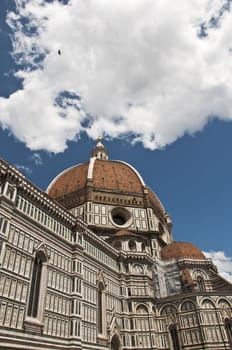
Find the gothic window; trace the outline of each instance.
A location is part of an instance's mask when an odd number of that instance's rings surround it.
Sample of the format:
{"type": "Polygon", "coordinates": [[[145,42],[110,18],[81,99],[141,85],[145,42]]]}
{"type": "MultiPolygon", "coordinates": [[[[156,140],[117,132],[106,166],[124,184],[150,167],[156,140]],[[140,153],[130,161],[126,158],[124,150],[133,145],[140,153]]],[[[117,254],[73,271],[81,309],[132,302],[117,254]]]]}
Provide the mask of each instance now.
{"type": "Polygon", "coordinates": [[[103,294],[104,286],[102,282],[101,281],[98,285],[98,333],[102,334],[103,332],[103,316],[104,312],[103,307],[103,294]]]}
{"type": "Polygon", "coordinates": [[[115,334],[112,339],[111,342],[111,344],[110,349],[113,350],[119,350],[120,348],[120,341],[117,335],[115,334]]]}
{"type": "Polygon", "coordinates": [[[180,344],[179,342],[177,329],[176,325],[171,325],[169,328],[170,333],[172,342],[173,350],[180,350],[181,348],[180,349],[180,344]]]}
{"type": "Polygon", "coordinates": [[[205,284],[204,279],[200,276],[197,277],[197,281],[198,289],[201,291],[205,291],[205,284]]]}
{"type": "Polygon", "coordinates": [[[226,318],[225,321],[225,327],[229,343],[230,343],[231,349],[232,347],[232,319],[226,318]]]}
{"type": "Polygon", "coordinates": [[[29,300],[28,309],[28,313],[27,311],[28,316],[34,317],[36,318],[38,313],[38,309],[40,292],[41,286],[42,272],[43,264],[46,260],[46,258],[43,252],[38,252],[35,257],[33,268],[32,279],[31,283],[29,300]]]}

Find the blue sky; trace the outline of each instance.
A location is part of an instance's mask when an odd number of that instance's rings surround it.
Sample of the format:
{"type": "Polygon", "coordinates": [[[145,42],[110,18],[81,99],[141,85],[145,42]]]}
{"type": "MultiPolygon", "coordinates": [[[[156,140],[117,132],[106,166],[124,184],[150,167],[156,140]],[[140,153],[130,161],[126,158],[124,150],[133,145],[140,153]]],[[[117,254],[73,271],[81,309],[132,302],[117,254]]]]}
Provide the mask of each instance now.
{"type": "Polygon", "coordinates": [[[109,6],[103,1],[74,1],[17,0],[17,8],[14,0],[1,0],[0,25],[0,157],[20,168],[34,184],[45,190],[51,180],[61,171],[71,165],[87,161],[98,135],[104,135],[104,143],[109,148],[110,159],[121,159],[133,165],[158,196],[172,217],[175,240],[191,241],[212,257],[223,269],[224,275],[228,277],[232,270],[231,231],[230,221],[232,204],[231,193],[232,164],[231,160],[232,138],[232,91],[231,83],[232,61],[232,17],[229,1],[217,0],[187,1],[177,0],[173,9],[170,0],[157,1],[155,5],[145,0],[142,6],[138,0],[128,1],[127,5],[115,0],[109,6]],[[62,52],[61,56],[56,55],[59,48],[62,52]]]}

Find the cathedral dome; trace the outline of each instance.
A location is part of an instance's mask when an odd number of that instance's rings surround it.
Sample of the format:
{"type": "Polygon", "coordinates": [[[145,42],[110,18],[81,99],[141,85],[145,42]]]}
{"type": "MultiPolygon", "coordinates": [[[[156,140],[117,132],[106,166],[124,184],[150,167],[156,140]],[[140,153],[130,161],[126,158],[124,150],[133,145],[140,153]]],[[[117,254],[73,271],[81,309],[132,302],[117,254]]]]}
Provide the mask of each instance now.
{"type": "Polygon", "coordinates": [[[143,192],[143,181],[139,174],[128,164],[120,161],[107,161],[96,159],[93,163],[89,162],[84,164],[80,164],[70,168],[61,173],[51,184],[48,189],[48,192],[51,197],[55,199],[69,195],[83,188],[87,185],[88,180],[92,181],[93,187],[95,189],[99,189],[111,191],[125,192],[137,194],[143,192]]]}
{"type": "Polygon", "coordinates": [[[87,163],[85,164],[80,164],[65,170],[55,178],[48,188],[47,191],[50,197],[54,199],[59,199],[64,197],[74,192],[76,192],[84,188],[86,184],[87,174],[88,169],[88,165],[87,163]]]}
{"type": "Polygon", "coordinates": [[[67,169],[58,175],[51,183],[48,187],[47,192],[50,197],[58,201],[67,208],[70,209],[87,201],[94,203],[104,203],[113,205],[142,207],[147,206],[152,206],[163,215],[165,211],[159,199],[145,184],[141,176],[136,169],[128,163],[116,160],[108,160],[108,152],[100,138],[93,151],[89,162],[83,164],[79,164],[67,169]]]}
{"type": "Polygon", "coordinates": [[[161,251],[161,258],[162,260],[181,259],[185,258],[188,259],[188,258],[193,259],[197,259],[201,260],[206,258],[200,249],[195,246],[194,244],[186,242],[177,242],[175,241],[165,246],[161,251]]]}

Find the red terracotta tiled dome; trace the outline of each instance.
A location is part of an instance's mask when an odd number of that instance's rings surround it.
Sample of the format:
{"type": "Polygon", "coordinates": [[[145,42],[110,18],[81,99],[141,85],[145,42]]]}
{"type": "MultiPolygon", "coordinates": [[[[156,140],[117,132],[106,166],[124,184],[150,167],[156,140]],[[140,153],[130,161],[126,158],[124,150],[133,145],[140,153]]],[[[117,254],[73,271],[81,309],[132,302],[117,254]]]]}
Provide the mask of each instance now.
{"type": "Polygon", "coordinates": [[[87,163],[85,164],[80,164],[66,170],[59,175],[58,176],[51,184],[48,189],[48,194],[54,199],[58,199],[64,197],[68,194],[75,192],[85,187],[86,183],[87,173],[88,169],[88,165],[87,163]]]}
{"type": "MultiPolygon", "coordinates": [[[[100,160],[96,159],[94,163],[94,166],[92,174],[92,183],[94,188],[108,190],[114,190],[131,193],[141,193],[143,189],[141,180],[133,169],[128,165],[124,163],[117,161],[110,161],[100,160]]],[[[59,175],[48,188],[48,193],[52,198],[56,199],[77,191],[86,186],[87,182],[87,175],[89,166],[89,162],[85,164],[80,164],[68,169],[59,175]]]]}
{"type": "Polygon", "coordinates": [[[153,206],[162,214],[166,213],[157,196],[146,186],[141,176],[130,164],[120,161],[112,160],[108,160],[108,152],[99,138],[98,142],[93,151],[89,162],[83,164],[79,164],[67,169],[58,175],[51,183],[48,187],[47,192],[51,198],[56,200],[69,209],[73,208],[78,205],[87,201],[102,203],[109,203],[113,205],[135,205],[142,207],[145,205],[153,206]]]}
{"type": "Polygon", "coordinates": [[[163,260],[178,259],[184,258],[199,259],[201,260],[206,258],[200,249],[195,246],[194,244],[186,242],[177,242],[175,241],[165,246],[161,251],[161,259],[163,260]]]}

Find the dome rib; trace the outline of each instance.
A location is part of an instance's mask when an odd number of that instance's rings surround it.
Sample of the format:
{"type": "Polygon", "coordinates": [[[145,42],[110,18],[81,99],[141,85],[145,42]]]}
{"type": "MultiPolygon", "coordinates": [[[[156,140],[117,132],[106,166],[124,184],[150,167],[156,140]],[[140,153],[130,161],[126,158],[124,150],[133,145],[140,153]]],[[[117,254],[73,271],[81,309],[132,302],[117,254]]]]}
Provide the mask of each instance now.
{"type": "Polygon", "coordinates": [[[143,185],[141,179],[133,169],[125,163],[117,161],[106,161],[97,159],[94,164],[93,175],[93,187],[106,190],[118,190],[124,192],[141,193],[143,189],[143,185]]]}
{"type": "Polygon", "coordinates": [[[51,183],[48,187],[46,192],[54,199],[58,199],[63,197],[69,194],[77,191],[85,187],[86,183],[88,167],[88,163],[84,163],[86,164],[79,164],[70,168],[67,169],[58,175],[51,183]]]}
{"type": "Polygon", "coordinates": [[[69,209],[87,200],[95,202],[101,201],[103,204],[104,198],[108,198],[108,203],[114,203],[114,199],[116,196],[120,196],[120,203],[126,199],[128,205],[133,205],[134,204],[142,206],[146,203],[146,205],[153,204],[163,215],[165,212],[164,208],[158,198],[145,184],[143,179],[137,170],[132,166],[125,162],[116,160],[102,160],[95,157],[92,157],[88,163],[82,163],[71,167],[60,173],[51,183],[47,188],[47,192],[50,197],[56,200],[69,209]],[[110,196],[110,192],[115,197],[112,200],[110,196]]]}
{"type": "Polygon", "coordinates": [[[140,180],[141,184],[145,187],[146,185],[142,177],[136,169],[131,165],[129,163],[118,160],[114,161],[117,162],[118,162],[123,164],[131,168],[133,172],[137,175],[140,180]]]}

